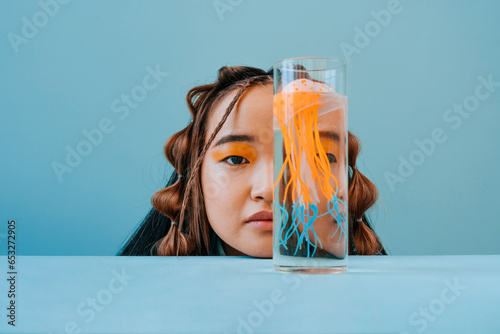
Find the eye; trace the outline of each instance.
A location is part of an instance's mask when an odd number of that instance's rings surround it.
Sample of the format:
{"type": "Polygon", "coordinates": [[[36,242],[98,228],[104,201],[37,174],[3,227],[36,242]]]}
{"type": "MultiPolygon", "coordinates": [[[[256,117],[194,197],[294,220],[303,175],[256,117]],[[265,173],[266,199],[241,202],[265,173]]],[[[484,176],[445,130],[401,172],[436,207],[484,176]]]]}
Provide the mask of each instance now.
{"type": "Polygon", "coordinates": [[[336,163],[337,161],[336,156],[334,154],[328,153],[327,152],[328,159],[330,163],[336,163]]]}
{"type": "MultiPolygon", "coordinates": [[[[337,159],[335,155],[330,153],[326,153],[328,160],[330,164],[338,162],[337,161],[337,159]]],[[[319,157],[319,154],[318,155],[319,157]]]]}
{"type": "Polygon", "coordinates": [[[221,161],[223,161],[230,164],[231,165],[240,165],[244,161],[248,162],[248,160],[240,156],[236,156],[234,155],[232,156],[226,157],[226,158],[221,161]],[[229,162],[230,161],[232,162],[229,162]]]}

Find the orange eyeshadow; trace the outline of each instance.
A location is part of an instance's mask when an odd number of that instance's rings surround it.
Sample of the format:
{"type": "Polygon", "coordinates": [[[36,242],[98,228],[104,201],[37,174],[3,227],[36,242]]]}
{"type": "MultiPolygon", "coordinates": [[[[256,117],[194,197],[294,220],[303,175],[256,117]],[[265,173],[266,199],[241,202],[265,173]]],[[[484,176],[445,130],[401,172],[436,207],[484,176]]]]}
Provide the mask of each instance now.
{"type": "Polygon", "coordinates": [[[336,143],[332,140],[321,140],[321,144],[326,153],[330,153],[336,155],[338,154],[338,147],[336,143]]]}
{"type": "Polygon", "coordinates": [[[241,156],[245,158],[251,162],[256,159],[256,154],[254,150],[250,145],[238,143],[230,143],[226,144],[224,148],[213,150],[212,157],[217,160],[222,160],[230,156],[234,155],[241,156]]]}

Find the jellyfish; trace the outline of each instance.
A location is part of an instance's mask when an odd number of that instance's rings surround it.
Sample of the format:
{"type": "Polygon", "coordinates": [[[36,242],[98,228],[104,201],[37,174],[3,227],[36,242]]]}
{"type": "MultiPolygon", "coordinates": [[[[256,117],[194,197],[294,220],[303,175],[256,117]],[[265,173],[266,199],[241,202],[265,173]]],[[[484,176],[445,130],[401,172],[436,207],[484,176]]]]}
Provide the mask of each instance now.
{"type": "MultiPolygon", "coordinates": [[[[335,122],[345,124],[345,115],[346,97],[334,91],[333,86],[307,79],[297,79],[286,85],[280,93],[274,96],[273,106],[275,131],[280,131],[283,138],[283,164],[274,185],[274,189],[279,186],[279,200],[274,202],[280,213],[280,227],[278,231],[278,244],[287,250],[294,246],[290,251],[296,256],[304,244],[303,256],[314,257],[318,249],[328,249],[323,243],[332,243],[333,238],[339,246],[346,236],[347,222],[346,182],[340,182],[335,174],[341,174],[340,181],[345,173],[345,169],[332,167],[336,158],[345,162],[346,150],[341,148],[343,135],[345,139],[345,130],[343,126],[339,127],[341,131],[331,131],[335,122]],[[344,155],[339,157],[334,155],[344,155]]],[[[340,160],[338,166],[342,165],[340,160]]]]}

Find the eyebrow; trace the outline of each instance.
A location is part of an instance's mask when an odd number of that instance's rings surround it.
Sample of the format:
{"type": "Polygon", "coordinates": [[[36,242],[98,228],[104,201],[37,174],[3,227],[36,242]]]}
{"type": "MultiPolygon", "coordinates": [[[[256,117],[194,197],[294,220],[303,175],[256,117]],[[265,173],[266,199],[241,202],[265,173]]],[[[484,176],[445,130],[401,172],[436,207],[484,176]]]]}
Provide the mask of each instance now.
{"type": "Polygon", "coordinates": [[[232,135],[227,135],[223,137],[216,142],[214,146],[215,147],[231,142],[254,142],[255,140],[254,136],[242,134],[241,135],[237,135],[231,134],[232,135]]]}
{"type": "Polygon", "coordinates": [[[338,142],[340,141],[340,137],[339,137],[338,133],[331,131],[320,131],[319,133],[320,137],[322,137],[328,139],[332,139],[338,142]]]}
{"type": "MultiPolygon", "coordinates": [[[[214,146],[215,147],[231,142],[254,142],[255,140],[254,136],[243,134],[239,135],[231,134],[223,137],[216,142],[214,146]]],[[[332,139],[336,141],[340,141],[340,137],[339,136],[336,132],[330,131],[320,131],[319,133],[320,137],[322,137],[328,139],[332,139]]]]}

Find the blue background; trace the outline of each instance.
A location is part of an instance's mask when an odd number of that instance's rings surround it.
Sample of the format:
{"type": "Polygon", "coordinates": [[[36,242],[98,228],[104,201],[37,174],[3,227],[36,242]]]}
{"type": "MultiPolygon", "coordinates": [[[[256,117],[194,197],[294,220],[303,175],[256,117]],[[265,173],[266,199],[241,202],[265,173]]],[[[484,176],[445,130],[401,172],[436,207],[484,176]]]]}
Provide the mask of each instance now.
{"type": "Polygon", "coordinates": [[[43,20],[42,5],[50,0],[2,2],[0,13],[0,148],[2,155],[0,166],[0,226],[1,254],[6,254],[7,219],[15,219],[17,224],[17,253],[23,255],[113,255],[149,210],[151,194],[163,187],[172,169],[163,154],[163,145],[168,138],[187,124],[189,117],[184,97],[191,87],[214,80],[218,69],[225,65],[247,65],[267,69],[276,61],[284,58],[308,56],[343,58],[348,61],[349,128],[362,140],[363,150],[357,166],[378,186],[381,199],[371,212],[376,230],[391,254],[500,254],[498,207],[500,179],[499,174],[500,86],[455,129],[443,119],[448,109],[474,94],[480,76],[500,83],[499,2],[402,0],[386,26],[377,24],[372,13],[388,9],[390,1],[236,1],[72,1],[59,7],[27,42],[14,47],[9,39],[12,33],[22,36],[24,21],[43,20]],[[67,146],[74,148],[85,138],[81,131],[95,129],[104,118],[112,121],[114,128],[71,173],[63,174],[61,183],[51,167],[54,161],[64,163],[67,146]],[[386,177],[388,172],[397,174],[401,157],[407,160],[418,148],[414,141],[428,139],[435,128],[441,128],[447,137],[404,180],[391,187],[386,177]],[[123,120],[112,110],[111,103],[141,84],[149,66],[169,73],[123,120]],[[366,46],[359,43],[359,31],[376,27],[366,46]],[[345,51],[346,45],[357,48],[357,52],[350,54],[345,51]],[[216,8],[217,3],[226,3],[226,12],[216,8]]]}

